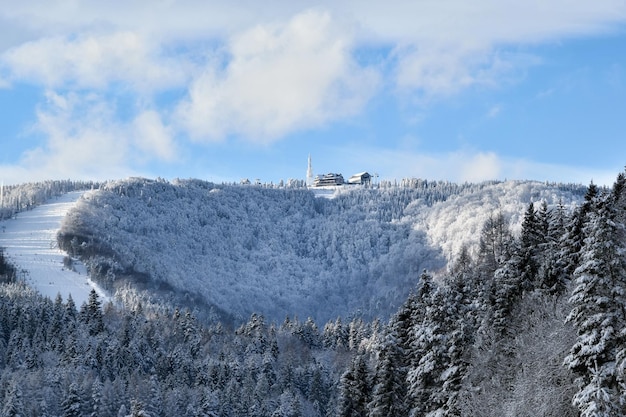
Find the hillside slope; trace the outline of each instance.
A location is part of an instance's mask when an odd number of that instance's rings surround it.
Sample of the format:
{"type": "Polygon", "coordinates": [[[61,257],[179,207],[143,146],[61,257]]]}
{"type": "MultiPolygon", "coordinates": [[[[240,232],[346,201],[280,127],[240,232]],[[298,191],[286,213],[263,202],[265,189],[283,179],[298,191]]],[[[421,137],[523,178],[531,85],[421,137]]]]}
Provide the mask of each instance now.
{"type": "Polygon", "coordinates": [[[195,180],[173,182],[132,179],[108,183],[79,201],[66,218],[60,234],[60,241],[64,247],[82,256],[105,287],[118,290],[123,277],[150,282],[153,287],[165,285],[242,319],[254,312],[261,313],[273,320],[282,320],[286,315],[311,316],[319,323],[339,315],[362,314],[366,317],[387,316],[397,308],[415,286],[420,272],[424,269],[435,271],[444,268],[457,245],[476,238],[474,231],[494,209],[521,213],[527,201],[544,199],[553,204],[578,200],[583,188],[554,186],[537,183],[466,184],[460,185],[424,181],[374,189],[360,188],[338,193],[333,199],[317,198],[306,189],[279,189],[243,186],[220,186],[195,180]],[[465,205],[474,210],[468,219],[464,215],[465,205]]]}
{"type": "Polygon", "coordinates": [[[4,248],[5,254],[18,270],[18,278],[25,280],[28,284],[43,295],[53,299],[59,294],[66,300],[70,294],[78,306],[87,301],[90,292],[93,287],[103,296],[103,291],[98,288],[93,281],[89,280],[84,267],[78,263],[71,270],[64,265],[65,254],[56,246],[56,234],[61,225],[62,220],[84,191],[74,191],[48,201],[32,209],[20,213],[13,219],[0,221],[0,247],[4,248]]]}

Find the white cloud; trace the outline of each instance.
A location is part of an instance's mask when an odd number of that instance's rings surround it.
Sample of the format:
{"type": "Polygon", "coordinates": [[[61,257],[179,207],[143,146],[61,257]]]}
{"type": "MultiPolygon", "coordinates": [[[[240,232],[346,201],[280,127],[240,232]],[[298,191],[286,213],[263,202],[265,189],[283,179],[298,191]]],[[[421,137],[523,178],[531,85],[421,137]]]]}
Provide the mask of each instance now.
{"type": "Polygon", "coordinates": [[[102,179],[121,178],[133,175],[141,175],[141,167],[148,165],[155,160],[168,163],[177,161],[178,156],[176,146],[168,126],[164,124],[159,114],[153,110],[142,111],[131,122],[123,123],[115,117],[116,109],[98,94],[81,95],[74,93],[60,94],[49,90],[46,94],[46,104],[39,107],[33,133],[44,136],[40,145],[24,152],[17,164],[0,166],[0,176],[13,182],[66,178],[79,179],[102,179]]]}
{"type": "Polygon", "coordinates": [[[250,140],[266,143],[294,130],[321,125],[329,121],[351,116],[359,111],[375,91],[379,78],[373,70],[359,67],[351,57],[351,38],[337,30],[329,14],[315,11],[307,11],[296,16],[283,26],[258,26],[231,39],[227,49],[231,58],[223,70],[215,63],[196,79],[190,87],[189,98],[180,105],[179,114],[191,136],[199,140],[219,140],[228,135],[241,135],[250,140]]]}
{"type": "Polygon", "coordinates": [[[174,162],[177,158],[177,152],[170,126],[164,125],[160,115],[155,110],[147,110],[140,113],[133,122],[135,145],[141,152],[149,158],[153,157],[166,162],[174,162]]]}
{"type": "MultiPolygon", "coordinates": [[[[359,114],[382,85],[422,102],[451,96],[470,88],[496,87],[523,78],[527,68],[540,63],[535,56],[506,52],[517,46],[605,32],[626,21],[626,3],[622,0],[523,2],[508,0],[442,0],[336,1],[322,0],[314,11],[304,0],[261,2],[249,0],[230,2],[208,0],[75,2],[51,0],[42,8],[40,0],[22,0],[0,9],[0,89],[26,82],[64,93],[48,93],[49,102],[38,111],[38,131],[47,142],[24,155],[22,162],[29,172],[56,173],[55,177],[82,172],[99,177],[130,173],[128,167],[154,160],[169,162],[178,160],[175,136],[183,132],[199,141],[216,141],[232,135],[265,145],[298,130],[318,127],[359,114]],[[376,70],[358,62],[357,54],[370,48],[383,51],[380,66],[376,70]],[[157,103],[156,93],[189,91],[180,104],[175,93],[157,103]],[[122,118],[115,106],[118,100],[131,103],[122,118]]],[[[461,181],[471,178],[541,176],[545,171],[553,178],[564,178],[559,171],[575,175],[578,170],[506,160],[494,154],[465,151],[438,155],[417,155],[405,152],[375,150],[371,166],[381,164],[389,177],[412,175],[461,181]]],[[[585,177],[601,177],[584,172],[585,177]]]]}
{"type": "Polygon", "coordinates": [[[450,162],[455,163],[459,170],[457,174],[462,181],[473,182],[478,182],[493,179],[500,179],[503,171],[501,159],[495,153],[491,152],[481,152],[473,154],[468,154],[464,152],[450,155],[450,162]]]}
{"type": "Polygon", "coordinates": [[[186,77],[182,66],[170,58],[160,56],[158,48],[134,32],[115,32],[104,35],[96,35],[82,34],[74,37],[62,36],[40,39],[25,43],[7,51],[2,55],[1,62],[8,68],[12,78],[20,80],[25,80],[48,87],[57,88],[61,87],[102,89],[109,88],[112,83],[121,82],[141,91],[150,91],[163,89],[183,84],[186,77]]]}
{"type": "Polygon", "coordinates": [[[529,54],[517,53],[499,53],[487,47],[480,47],[461,43],[455,44],[433,44],[414,46],[398,49],[395,53],[397,60],[395,80],[399,92],[413,96],[423,104],[435,99],[449,97],[471,87],[497,88],[504,83],[516,82],[523,77],[528,68],[540,64],[540,59],[529,54]]]}
{"type": "Polygon", "coordinates": [[[611,186],[615,179],[615,173],[621,170],[620,166],[603,169],[596,169],[558,164],[540,163],[524,159],[499,155],[495,152],[466,149],[437,153],[406,149],[398,150],[366,147],[362,146],[358,147],[336,148],[335,153],[342,156],[341,165],[355,172],[366,170],[379,173],[381,179],[391,180],[405,178],[419,178],[450,181],[458,183],[466,182],[478,182],[490,180],[523,179],[557,182],[587,184],[593,180],[595,184],[611,186]]]}
{"type": "Polygon", "coordinates": [[[129,142],[120,126],[114,122],[114,109],[97,95],[80,96],[75,94],[61,95],[49,90],[47,94],[48,104],[39,109],[36,129],[47,138],[44,145],[26,152],[22,158],[21,165],[33,169],[41,174],[47,173],[46,178],[55,178],[74,177],[78,174],[86,175],[90,178],[101,178],[105,174],[127,172],[126,161],[129,150],[129,142]]]}

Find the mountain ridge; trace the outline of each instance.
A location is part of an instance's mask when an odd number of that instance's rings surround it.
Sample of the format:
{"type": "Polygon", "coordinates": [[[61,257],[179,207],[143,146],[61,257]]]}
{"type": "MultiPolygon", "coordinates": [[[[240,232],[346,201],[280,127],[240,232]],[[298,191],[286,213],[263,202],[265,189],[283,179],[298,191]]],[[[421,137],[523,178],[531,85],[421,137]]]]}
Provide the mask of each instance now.
{"type": "Polygon", "coordinates": [[[188,301],[211,305],[240,322],[254,313],[263,314],[271,320],[280,321],[286,316],[312,317],[320,323],[338,316],[361,315],[366,318],[387,317],[394,312],[414,287],[422,270],[441,271],[461,245],[475,246],[478,233],[489,213],[498,210],[507,213],[513,225],[520,223],[524,205],[533,200],[556,204],[572,205],[581,200],[584,187],[534,182],[493,182],[478,184],[459,184],[421,180],[405,181],[401,185],[381,184],[378,188],[358,187],[337,191],[332,199],[318,198],[308,189],[214,184],[199,180],[166,181],[135,178],[106,183],[80,200],[66,218],[58,236],[62,247],[85,261],[97,281],[110,291],[120,291],[120,282],[144,282],[146,290],[159,285],[185,294],[188,301]]]}

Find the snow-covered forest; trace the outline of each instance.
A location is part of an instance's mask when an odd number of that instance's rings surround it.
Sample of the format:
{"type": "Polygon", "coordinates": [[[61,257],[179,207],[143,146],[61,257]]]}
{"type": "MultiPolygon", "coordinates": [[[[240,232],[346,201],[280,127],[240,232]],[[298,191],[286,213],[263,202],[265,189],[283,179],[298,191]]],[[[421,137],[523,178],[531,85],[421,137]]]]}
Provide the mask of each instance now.
{"type": "Polygon", "coordinates": [[[501,213],[518,228],[522,210],[531,201],[545,201],[551,208],[561,203],[565,211],[582,198],[583,187],[549,185],[531,182],[456,184],[415,180],[376,188],[342,188],[331,198],[320,198],[305,188],[277,188],[257,186],[219,185],[196,180],[170,182],[141,179],[108,182],[84,196],[66,218],[60,236],[61,245],[73,255],[78,256],[97,273],[96,280],[111,291],[123,290],[128,280],[173,288],[191,301],[207,304],[241,322],[255,312],[273,321],[281,321],[287,316],[310,317],[322,322],[341,316],[358,315],[368,319],[389,317],[401,304],[415,285],[421,270],[438,271],[445,269],[447,261],[464,244],[474,253],[478,245],[477,237],[483,223],[494,213],[501,213]]]}
{"type": "Polygon", "coordinates": [[[338,192],[331,198],[319,198],[306,189],[219,185],[194,180],[170,182],[136,179],[106,183],[87,193],[67,217],[58,238],[71,254],[85,260],[98,280],[122,301],[103,305],[96,292],[81,307],[68,300],[45,298],[10,277],[11,265],[0,268],[6,282],[0,285],[0,415],[81,416],[544,416],[614,416],[626,414],[626,175],[620,173],[611,189],[530,182],[455,184],[415,180],[338,192]]]}
{"type": "Polygon", "coordinates": [[[68,180],[59,180],[57,181],[48,181],[36,183],[30,183],[14,185],[6,185],[2,184],[0,187],[0,220],[7,219],[24,210],[27,210],[43,203],[53,197],[58,196],[71,191],[86,190],[99,187],[97,182],[72,181],[68,180]]]}

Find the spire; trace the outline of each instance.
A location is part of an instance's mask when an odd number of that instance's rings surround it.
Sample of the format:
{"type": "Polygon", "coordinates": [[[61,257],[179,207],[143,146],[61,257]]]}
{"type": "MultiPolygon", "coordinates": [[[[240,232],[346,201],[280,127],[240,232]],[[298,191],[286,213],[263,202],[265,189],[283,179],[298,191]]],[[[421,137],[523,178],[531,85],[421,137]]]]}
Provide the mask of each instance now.
{"type": "Polygon", "coordinates": [[[308,160],[308,165],[306,181],[306,185],[308,186],[312,186],[313,184],[313,172],[312,165],[311,156],[309,153],[308,160]]]}

